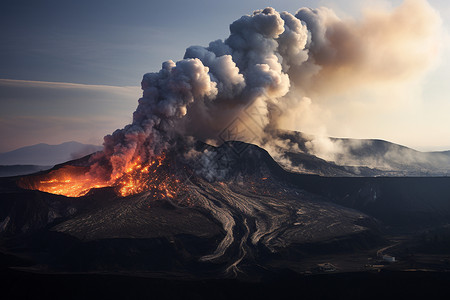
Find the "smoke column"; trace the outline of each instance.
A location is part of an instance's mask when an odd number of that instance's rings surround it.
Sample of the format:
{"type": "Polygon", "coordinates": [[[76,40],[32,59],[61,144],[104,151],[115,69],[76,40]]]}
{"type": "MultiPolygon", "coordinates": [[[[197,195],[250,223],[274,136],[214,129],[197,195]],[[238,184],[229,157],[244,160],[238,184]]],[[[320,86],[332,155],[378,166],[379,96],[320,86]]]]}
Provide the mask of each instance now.
{"type": "Polygon", "coordinates": [[[145,74],[142,81],[143,95],[134,114],[132,123],[104,138],[104,151],[93,158],[96,162],[91,170],[91,174],[107,177],[122,173],[131,161],[138,156],[146,160],[171,147],[178,136],[191,136],[203,140],[214,140],[221,142],[220,133],[233,123],[242,134],[239,139],[276,149],[271,135],[278,127],[295,122],[301,123],[306,121],[312,123],[320,121],[321,109],[313,109],[316,102],[326,106],[327,95],[375,84],[390,83],[418,76],[431,65],[439,47],[440,17],[425,0],[405,0],[400,6],[390,11],[375,10],[366,12],[361,20],[341,19],[330,9],[322,7],[317,9],[301,8],[294,14],[284,12],[280,13],[269,7],[241,17],[230,25],[230,34],[228,38],[211,42],[207,47],[193,46],[187,49],[183,59],[177,62],[170,61],[164,62],[159,72],[145,74]]]}

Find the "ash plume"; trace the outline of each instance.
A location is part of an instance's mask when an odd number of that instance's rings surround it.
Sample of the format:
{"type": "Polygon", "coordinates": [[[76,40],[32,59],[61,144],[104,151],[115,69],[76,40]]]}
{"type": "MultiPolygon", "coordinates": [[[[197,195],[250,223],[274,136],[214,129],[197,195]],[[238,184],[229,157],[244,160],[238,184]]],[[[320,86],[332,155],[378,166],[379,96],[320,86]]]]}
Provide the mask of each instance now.
{"type": "Polygon", "coordinates": [[[332,104],[328,96],[367,86],[389,84],[395,81],[403,81],[418,77],[431,66],[439,48],[440,17],[425,0],[405,0],[401,5],[391,11],[371,10],[366,12],[361,20],[341,19],[330,9],[322,7],[317,9],[301,8],[296,13],[278,12],[270,7],[243,16],[230,25],[230,34],[228,38],[211,42],[207,47],[193,46],[187,49],[183,59],[177,62],[170,61],[164,62],[159,72],[145,74],[142,81],[143,95],[133,116],[133,123],[105,137],[103,152],[94,157],[95,162],[90,173],[108,178],[123,172],[131,161],[137,157],[147,160],[172,146],[180,136],[191,136],[197,139],[224,142],[221,134],[232,126],[239,133],[238,140],[255,143],[272,150],[271,154],[281,159],[280,149],[287,146],[280,145],[272,133],[281,127],[322,127],[321,121],[327,116],[323,107],[332,104]]]}

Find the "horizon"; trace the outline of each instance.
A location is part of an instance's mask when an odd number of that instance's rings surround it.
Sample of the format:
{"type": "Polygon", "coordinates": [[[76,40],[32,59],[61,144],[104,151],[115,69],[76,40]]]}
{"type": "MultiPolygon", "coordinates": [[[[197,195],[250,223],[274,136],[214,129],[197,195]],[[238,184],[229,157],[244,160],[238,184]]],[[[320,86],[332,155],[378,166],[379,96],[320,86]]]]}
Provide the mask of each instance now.
{"type": "MultiPolygon", "coordinates": [[[[361,141],[365,140],[369,141],[381,141],[404,147],[420,152],[445,152],[450,151],[450,146],[447,150],[446,148],[439,150],[420,150],[400,144],[395,143],[388,140],[373,138],[375,139],[365,139],[346,137],[324,136],[323,137],[327,138],[336,139],[344,139],[361,141]]],[[[69,140],[71,141],[66,141],[59,143],[46,143],[44,142],[22,146],[18,148],[14,148],[14,149],[2,152],[0,152],[0,154],[3,154],[26,148],[32,147],[40,145],[53,146],[59,146],[63,144],[73,143],[82,144],[86,146],[102,146],[102,144],[94,144],[79,142],[81,141],[69,140]]],[[[310,134],[304,133],[302,133],[308,135],[310,134]]],[[[298,131],[292,131],[295,132],[300,132],[298,131]]]]}
{"type": "MultiPolygon", "coordinates": [[[[76,141],[86,144],[101,145],[104,136],[130,123],[133,112],[142,93],[138,86],[144,73],[158,71],[162,62],[171,59],[175,61],[182,59],[185,49],[192,45],[206,46],[209,42],[227,37],[230,24],[244,15],[267,6],[292,13],[305,6],[315,8],[322,6],[330,7],[343,20],[351,19],[360,21],[363,17],[362,10],[392,12],[404,1],[302,1],[295,4],[289,2],[251,1],[234,5],[222,3],[206,4],[195,0],[187,9],[179,0],[160,4],[134,0],[131,4],[110,3],[103,5],[101,1],[88,6],[86,2],[63,4],[48,0],[38,4],[31,4],[25,9],[16,3],[9,3],[1,13],[3,26],[0,65],[1,140],[0,153],[40,143],[54,145],[70,141],[76,141]],[[164,14],[170,11],[172,17],[170,22],[165,21],[164,14]],[[148,7],[151,16],[147,16],[141,7],[148,7]],[[178,3],[171,11],[173,2],[178,3]]],[[[312,98],[300,121],[294,118],[285,122],[280,128],[304,132],[313,135],[360,139],[380,139],[421,151],[444,151],[450,149],[450,103],[445,99],[450,90],[445,79],[450,70],[450,51],[448,34],[450,15],[450,4],[442,1],[407,0],[405,2],[432,6],[430,12],[441,18],[429,30],[439,38],[435,53],[428,53],[427,63],[419,69],[410,69],[411,75],[385,83],[369,78],[354,88],[312,98]]],[[[418,41],[407,39],[407,46],[418,41]]],[[[404,44],[398,48],[404,50],[404,44]]]]}

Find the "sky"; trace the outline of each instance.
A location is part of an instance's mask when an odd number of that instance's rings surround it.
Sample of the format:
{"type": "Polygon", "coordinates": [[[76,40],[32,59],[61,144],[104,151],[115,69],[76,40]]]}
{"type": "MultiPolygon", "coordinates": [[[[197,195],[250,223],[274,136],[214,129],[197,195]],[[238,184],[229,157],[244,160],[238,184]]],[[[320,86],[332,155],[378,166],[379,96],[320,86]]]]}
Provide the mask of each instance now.
{"type": "MultiPolygon", "coordinates": [[[[3,0],[0,7],[0,153],[24,146],[40,143],[56,144],[71,140],[101,145],[103,136],[130,123],[140,95],[140,83],[144,73],[159,71],[162,62],[170,59],[176,61],[182,59],[186,48],[192,45],[206,46],[211,41],[228,37],[230,24],[244,14],[250,14],[253,10],[271,6],[277,10],[294,13],[300,8],[325,6],[333,9],[339,17],[359,19],[369,6],[391,10],[403,1],[372,0],[310,1],[279,0],[275,1],[252,0],[248,1],[202,1],[198,0],[134,1],[59,1],[43,0],[39,1],[3,0]]],[[[330,102],[319,121],[286,124],[286,129],[300,130],[309,133],[343,137],[384,139],[424,151],[450,149],[450,86],[447,82],[450,71],[450,51],[448,34],[450,27],[450,2],[441,0],[428,0],[429,4],[438,12],[441,20],[440,45],[432,63],[413,79],[400,84],[366,88],[330,95],[330,102]]]]}

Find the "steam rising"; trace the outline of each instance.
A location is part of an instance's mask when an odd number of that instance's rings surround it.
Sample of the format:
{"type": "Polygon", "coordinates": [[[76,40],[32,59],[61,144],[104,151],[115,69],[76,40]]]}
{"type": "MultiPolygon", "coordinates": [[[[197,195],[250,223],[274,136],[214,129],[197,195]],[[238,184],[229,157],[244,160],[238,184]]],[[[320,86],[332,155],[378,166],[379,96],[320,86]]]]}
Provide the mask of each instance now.
{"type": "MultiPolygon", "coordinates": [[[[234,129],[240,135],[234,137],[244,141],[257,143],[276,152],[285,147],[272,136],[274,130],[295,123],[295,126],[318,126],[325,113],[321,107],[327,106],[328,96],[371,85],[388,84],[415,78],[429,68],[438,51],[440,20],[438,15],[425,0],[406,0],[392,11],[366,11],[362,20],[341,19],[331,10],[323,7],[316,9],[302,8],[294,15],[287,12],[280,13],[269,7],[241,17],[230,25],[230,36],[226,39],[213,41],[207,47],[195,46],[187,48],[183,60],[176,62],[171,61],[163,62],[160,72],[145,74],[142,81],[143,95],[133,116],[133,123],[105,137],[104,151],[95,157],[96,163],[90,172],[106,177],[121,173],[135,157],[148,159],[171,147],[180,136],[192,136],[198,139],[224,142],[223,131],[234,129]]],[[[312,141],[311,152],[318,147],[320,141],[312,141]]]]}

